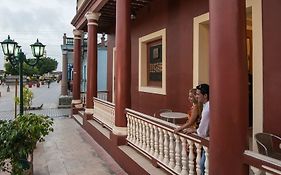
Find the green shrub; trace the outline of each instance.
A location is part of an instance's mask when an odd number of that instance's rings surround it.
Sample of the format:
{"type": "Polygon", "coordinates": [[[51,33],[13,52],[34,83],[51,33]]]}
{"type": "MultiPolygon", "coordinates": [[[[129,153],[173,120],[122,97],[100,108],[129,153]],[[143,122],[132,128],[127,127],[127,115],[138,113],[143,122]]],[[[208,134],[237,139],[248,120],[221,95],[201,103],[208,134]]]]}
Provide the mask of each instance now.
{"type": "Polygon", "coordinates": [[[44,141],[44,137],[53,131],[52,124],[53,126],[53,119],[43,115],[29,114],[24,114],[26,115],[18,116],[14,121],[10,120],[8,121],[4,120],[0,120],[0,170],[7,171],[15,175],[22,175],[26,169],[30,168],[29,164],[27,160],[28,156],[32,154],[35,148],[38,141],[40,142],[44,141]]]}
{"type": "MultiPolygon", "coordinates": [[[[33,93],[29,88],[23,87],[23,103],[24,109],[27,109],[31,106],[33,97],[33,93]]],[[[20,103],[20,99],[21,98],[17,97],[15,99],[17,105],[21,104],[20,103]]]]}

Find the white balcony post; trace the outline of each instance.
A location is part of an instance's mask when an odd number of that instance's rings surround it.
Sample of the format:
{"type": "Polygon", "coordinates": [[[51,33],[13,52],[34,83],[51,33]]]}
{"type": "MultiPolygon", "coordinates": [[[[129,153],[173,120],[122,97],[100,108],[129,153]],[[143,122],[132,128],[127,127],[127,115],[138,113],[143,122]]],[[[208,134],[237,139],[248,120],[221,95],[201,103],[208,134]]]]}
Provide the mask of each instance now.
{"type": "Polygon", "coordinates": [[[170,157],[169,166],[172,170],[175,166],[175,159],[174,144],[173,137],[173,133],[169,132],[168,132],[169,136],[169,153],[170,157]]]}
{"type": "Polygon", "coordinates": [[[201,173],[200,165],[201,157],[201,153],[202,145],[198,143],[195,143],[197,156],[196,157],[196,169],[197,175],[200,175],[201,173]]]}
{"type": "Polygon", "coordinates": [[[189,152],[189,174],[192,175],[194,174],[194,157],[195,159],[193,149],[194,148],[193,144],[194,146],[194,142],[190,140],[188,140],[189,152]]]}
{"type": "MultiPolygon", "coordinates": [[[[158,128],[159,138],[159,160],[164,162],[164,143],[163,136],[163,132],[161,128],[158,128]]],[[[156,129],[155,132],[156,133],[157,133],[156,129]]]]}
{"type": "Polygon", "coordinates": [[[154,155],[154,134],[153,130],[154,126],[151,124],[149,124],[150,134],[150,155],[154,155]]]}
{"type": "Polygon", "coordinates": [[[168,135],[166,130],[164,130],[164,160],[163,161],[165,165],[168,165],[169,161],[169,157],[168,142],[168,135]]]}
{"type": "Polygon", "coordinates": [[[182,168],[181,175],[188,175],[187,166],[187,156],[186,145],[187,147],[186,143],[186,139],[184,137],[180,137],[182,145],[182,150],[181,154],[182,158],[182,168]]]}
{"type": "MultiPolygon", "coordinates": [[[[179,174],[181,171],[181,165],[180,167],[181,163],[180,144],[180,140],[179,135],[175,134],[174,133],[176,141],[175,152],[175,159],[176,163],[175,161],[175,166],[174,170],[179,174]]],[[[184,149],[183,147],[182,149],[184,149]]]]}

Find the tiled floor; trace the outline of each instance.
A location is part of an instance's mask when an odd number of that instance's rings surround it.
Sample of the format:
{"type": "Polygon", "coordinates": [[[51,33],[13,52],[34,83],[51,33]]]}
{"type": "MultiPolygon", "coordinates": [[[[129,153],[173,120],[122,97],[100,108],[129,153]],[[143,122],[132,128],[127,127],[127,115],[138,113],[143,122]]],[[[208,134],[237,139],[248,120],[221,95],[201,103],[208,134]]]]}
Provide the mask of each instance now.
{"type": "Polygon", "coordinates": [[[45,142],[38,144],[37,148],[34,152],[34,175],[102,175],[109,175],[116,174],[121,175],[126,174],[112,158],[89,136],[73,119],[65,118],[59,118],[55,120],[54,133],[49,134],[46,138],[45,142]]]}

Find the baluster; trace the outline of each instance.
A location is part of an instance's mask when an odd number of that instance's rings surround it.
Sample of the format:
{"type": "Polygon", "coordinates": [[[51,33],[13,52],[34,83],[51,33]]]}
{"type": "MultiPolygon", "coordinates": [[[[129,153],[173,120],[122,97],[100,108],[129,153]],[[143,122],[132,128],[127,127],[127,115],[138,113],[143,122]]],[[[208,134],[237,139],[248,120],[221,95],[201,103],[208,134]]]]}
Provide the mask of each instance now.
{"type": "Polygon", "coordinates": [[[208,147],[204,146],[203,147],[205,154],[206,159],[205,160],[205,165],[204,163],[205,167],[205,175],[208,175],[209,173],[209,160],[208,155],[209,157],[208,151],[208,147]]]}
{"type": "Polygon", "coordinates": [[[184,137],[180,137],[182,145],[181,158],[182,156],[182,170],[180,174],[183,175],[188,175],[187,166],[187,154],[186,145],[187,147],[186,143],[186,139],[184,137]]]}
{"type": "Polygon", "coordinates": [[[137,136],[136,127],[136,118],[132,118],[132,126],[133,124],[132,131],[132,141],[135,145],[137,141],[137,137],[136,134],[137,136]]]}
{"type": "Polygon", "coordinates": [[[201,159],[201,155],[202,145],[198,143],[195,143],[196,149],[196,156],[197,154],[196,159],[196,169],[197,175],[200,175],[201,174],[200,163],[201,159]]]}
{"type": "Polygon", "coordinates": [[[139,119],[135,118],[136,124],[136,133],[135,131],[136,137],[136,141],[135,145],[138,146],[139,146],[140,143],[139,138],[140,137],[139,134],[139,119]]]}
{"type": "Polygon", "coordinates": [[[168,142],[168,135],[166,130],[164,130],[164,160],[163,161],[165,165],[168,165],[169,161],[169,157],[168,142]]]}
{"type": "Polygon", "coordinates": [[[250,169],[253,171],[254,175],[259,175],[263,172],[261,170],[255,167],[251,166],[250,169]]]}
{"type": "Polygon", "coordinates": [[[147,122],[145,122],[146,134],[146,148],[145,149],[148,154],[150,150],[150,138],[149,127],[147,122]]]}
{"type": "Polygon", "coordinates": [[[195,174],[194,169],[194,158],[195,158],[193,150],[194,146],[193,147],[194,142],[190,140],[188,140],[189,148],[189,173],[190,175],[194,175],[195,174]]]}
{"type": "Polygon", "coordinates": [[[139,120],[139,142],[140,140],[139,144],[139,148],[143,149],[143,124],[142,126],[143,121],[141,120],[139,120]]]}
{"type": "Polygon", "coordinates": [[[127,115],[127,128],[128,132],[127,139],[129,141],[131,141],[131,116],[127,114],[126,117],[127,115]]]}
{"type": "Polygon", "coordinates": [[[151,125],[153,124],[149,124],[150,134],[150,152],[149,153],[150,155],[154,155],[154,144],[153,146],[154,142],[154,131],[153,133],[154,126],[151,125]]]}
{"type": "Polygon", "coordinates": [[[180,146],[180,142],[179,135],[175,134],[174,135],[176,140],[175,143],[176,143],[175,150],[175,166],[174,170],[178,173],[182,172],[181,171],[181,164],[180,160],[181,161],[180,146]]]}
{"type": "Polygon", "coordinates": [[[155,149],[153,156],[157,159],[159,155],[158,156],[159,152],[159,148],[158,135],[158,131],[156,126],[154,124],[153,129],[154,127],[154,151],[155,149]]]}
{"type": "Polygon", "coordinates": [[[130,133],[130,138],[131,142],[133,142],[134,134],[133,129],[134,131],[134,121],[132,116],[130,114],[130,131],[129,129],[130,133]]]}
{"type": "MultiPolygon", "coordinates": [[[[163,133],[161,128],[158,128],[159,138],[159,159],[160,161],[164,161],[164,152],[163,154],[164,150],[164,146],[163,133]]],[[[155,128],[155,133],[157,133],[157,128],[155,128]]]]}
{"type": "Polygon", "coordinates": [[[130,131],[130,138],[131,142],[134,142],[134,119],[130,114],[130,127],[131,127],[129,131],[130,131]]]}
{"type": "Polygon", "coordinates": [[[145,151],[146,145],[146,133],[145,122],[143,121],[141,122],[142,126],[142,150],[145,151]]]}
{"type": "Polygon", "coordinates": [[[169,151],[170,155],[169,153],[170,157],[169,166],[172,170],[174,168],[175,164],[175,156],[174,158],[175,154],[174,156],[175,153],[174,148],[174,144],[173,133],[169,132],[168,135],[169,133],[169,151]]]}
{"type": "Polygon", "coordinates": [[[142,144],[142,128],[141,121],[142,120],[138,119],[138,134],[139,132],[138,141],[138,147],[141,148],[142,144]]]}

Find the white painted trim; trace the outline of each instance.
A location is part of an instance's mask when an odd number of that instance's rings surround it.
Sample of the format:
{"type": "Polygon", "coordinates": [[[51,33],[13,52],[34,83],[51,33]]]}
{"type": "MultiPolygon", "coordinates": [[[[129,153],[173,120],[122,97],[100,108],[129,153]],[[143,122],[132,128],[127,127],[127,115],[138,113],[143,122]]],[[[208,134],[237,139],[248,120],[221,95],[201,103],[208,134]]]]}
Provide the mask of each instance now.
{"type": "MultiPolygon", "coordinates": [[[[73,35],[78,37],[79,36],[81,36],[83,32],[82,30],[73,29],[73,35]]],[[[80,38],[81,38],[82,37],[80,37],[80,38]]]]}
{"type": "Polygon", "coordinates": [[[85,108],[85,114],[93,114],[94,113],[94,109],[92,108],[85,108]]]}
{"type": "Polygon", "coordinates": [[[75,39],[80,40],[81,38],[82,37],[75,36],[74,37],[74,41],[75,39]]]}
{"type": "Polygon", "coordinates": [[[260,166],[265,169],[275,173],[281,175],[281,171],[275,169],[267,166],[265,165],[260,166]]]}
{"type": "Polygon", "coordinates": [[[114,126],[112,131],[113,133],[114,134],[120,136],[126,136],[127,134],[127,129],[128,131],[127,127],[120,127],[114,126]]]}
{"type": "Polygon", "coordinates": [[[101,16],[101,13],[89,12],[88,11],[85,15],[86,19],[89,20],[94,20],[98,21],[100,16],[101,16]]]}
{"type": "Polygon", "coordinates": [[[209,21],[209,13],[206,13],[204,14],[194,18],[193,23],[193,87],[196,87],[199,83],[199,49],[200,49],[199,46],[200,30],[200,26],[201,24],[206,22],[209,21]]]}
{"type": "Polygon", "coordinates": [[[88,25],[93,25],[98,26],[98,23],[94,22],[90,22],[86,25],[90,26],[88,25]]]}
{"type": "Polygon", "coordinates": [[[269,163],[274,165],[276,166],[280,166],[280,163],[281,161],[277,159],[266,156],[253,151],[247,150],[246,151],[245,149],[244,154],[257,159],[261,160],[265,162],[269,162],[269,163]]]}
{"type": "Polygon", "coordinates": [[[263,112],[264,114],[263,107],[263,54],[263,48],[262,21],[262,0],[248,0],[247,3],[247,8],[252,6],[252,25],[253,31],[252,29],[253,41],[253,94],[253,150],[257,151],[257,147],[256,142],[254,138],[255,133],[263,132],[263,112]]]}
{"type": "Polygon", "coordinates": [[[74,104],[80,104],[81,102],[80,98],[79,100],[72,100],[72,104],[76,105],[74,104]]]}
{"type": "Polygon", "coordinates": [[[159,94],[164,95],[166,95],[166,30],[164,27],[164,29],[157,31],[139,38],[139,91],[143,92],[159,94]],[[158,39],[162,39],[162,87],[151,87],[147,86],[147,43],[158,39]]]}
{"type": "Polygon", "coordinates": [[[115,80],[114,82],[115,74],[115,67],[116,53],[116,47],[114,47],[113,50],[113,55],[112,70],[112,103],[115,104],[115,80]]]}

